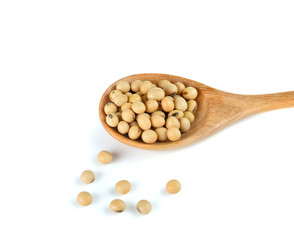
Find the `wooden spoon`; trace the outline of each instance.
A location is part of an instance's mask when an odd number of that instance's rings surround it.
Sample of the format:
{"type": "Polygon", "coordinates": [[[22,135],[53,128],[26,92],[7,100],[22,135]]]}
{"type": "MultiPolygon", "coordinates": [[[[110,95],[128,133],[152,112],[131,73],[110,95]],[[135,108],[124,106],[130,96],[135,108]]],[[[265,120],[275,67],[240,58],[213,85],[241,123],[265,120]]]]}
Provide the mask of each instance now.
{"type": "Polygon", "coordinates": [[[101,99],[99,109],[99,115],[103,126],[109,134],[121,142],[134,147],[151,150],[161,150],[172,149],[185,146],[200,140],[237,121],[253,114],[277,109],[294,107],[294,91],[289,92],[259,95],[242,95],[221,91],[192,80],[181,77],[165,74],[150,74],[138,74],[129,76],[121,79],[114,83],[106,90],[101,99]],[[198,108],[195,114],[195,121],[191,124],[191,128],[188,132],[184,133],[179,141],[173,142],[169,141],[163,142],[157,142],[153,144],[147,144],[140,140],[131,140],[126,136],[122,135],[114,128],[109,127],[106,123],[106,116],[104,112],[104,107],[106,103],[110,101],[109,95],[115,88],[116,84],[120,81],[124,81],[131,82],[135,80],[150,81],[156,84],[165,78],[173,83],[178,82],[182,82],[186,87],[189,86],[195,87],[198,91],[198,95],[196,100],[198,104],[198,108]]]}

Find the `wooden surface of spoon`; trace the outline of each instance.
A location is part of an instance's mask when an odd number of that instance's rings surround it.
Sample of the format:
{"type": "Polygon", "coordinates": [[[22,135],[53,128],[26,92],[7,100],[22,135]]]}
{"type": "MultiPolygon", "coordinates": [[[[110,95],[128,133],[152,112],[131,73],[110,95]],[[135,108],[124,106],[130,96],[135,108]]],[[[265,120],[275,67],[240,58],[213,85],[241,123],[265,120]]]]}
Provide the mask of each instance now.
{"type": "Polygon", "coordinates": [[[181,77],[165,74],[157,74],[149,73],[147,74],[138,74],[129,76],[121,79],[115,82],[106,90],[101,99],[99,107],[99,114],[101,122],[103,126],[109,134],[119,141],[128,145],[138,148],[153,150],[163,150],[179,148],[196,142],[243,118],[253,114],[277,109],[294,107],[294,91],[288,92],[259,95],[245,95],[235,94],[218,90],[195,81],[181,77]],[[192,123],[189,131],[183,134],[180,140],[173,142],[169,141],[161,142],[157,142],[153,144],[147,144],[140,140],[132,140],[125,136],[120,134],[115,128],[109,127],[106,123],[106,115],[104,112],[104,107],[107,102],[110,102],[109,95],[115,88],[116,84],[120,81],[124,81],[131,82],[135,80],[150,81],[156,84],[160,81],[165,79],[171,81],[172,83],[181,82],[187,87],[189,86],[197,88],[198,92],[198,95],[196,99],[198,106],[197,110],[195,113],[195,121],[192,123]]]}

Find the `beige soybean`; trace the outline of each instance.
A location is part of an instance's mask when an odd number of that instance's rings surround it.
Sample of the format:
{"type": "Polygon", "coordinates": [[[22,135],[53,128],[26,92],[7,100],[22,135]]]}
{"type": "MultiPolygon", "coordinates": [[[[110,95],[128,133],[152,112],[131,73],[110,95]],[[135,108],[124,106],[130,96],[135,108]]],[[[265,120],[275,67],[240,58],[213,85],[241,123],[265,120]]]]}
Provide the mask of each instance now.
{"type": "Polygon", "coordinates": [[[164,91],[166,96],[172,96],[176,94],[177,92],[177,86],[174,84],[167,84],[169,85],[165,85],[163,88],[164,91]]]}
{"type": "Polygon", "coordinates": [[[158,115],[163,116],[161,117],[165,118],[165,113],[162,111],[156,111],[152,113],[151,116],[158,115]]]}
{"type": "Polygon", "coordinates": [[[132,93],[130,92],[128,92],[124,94],[128,97],[132,95],[132,93]]]}
{"type": "Polygon", "coordinates": [[[194,114],[188,111],[187,111],[185,112],[184,113],[184,117],[188,119],[189,119],[190,123],[192,123],[193,122],[195,118],[194,114]]]}
{"type": "Polygon", "coordinates": [[[183,98],[182,95],[174,95],[173,98],[174,100],[179,97],[183,98]]]}
{"type": "Polygon", "coordinates": [[[181,133],[179,129],[175,127],[171,127],[173,128],[169,128],[167,131],[167,136],[170,141],[176,141],[180,139],[181,137],[181,133]]]}
{"type": "Polygon", "coordinates": [[[168,80],[161,80],[160,82],[159,80],[158,87],[162,88],[166,85],[171,84],[172,83],[168,80]]]}
{"type": "Polygon", "coordinates": [[[122,120],[121,112],[117,112],[116,115],[117,116],[119,121],[123,121],[122,120]]]}
{"type": "Polygon", "coordinates": [[[138,114],[137,117],[137,119],[142,116],[144,116],[150,119],[150,115],[147,113],[141,113],[143,114],[138,114]]]}
{"type": "Polygon", "coordinates": [[[117,127],[118,130],[121,134],[125,134],[129,132],[129,129],[130,127],[128,123],[124,121],[120,121],[117,127]]]}
{"type": "Polygon", "coordinates": [[[118,90],[113,90],[110,94],[110,96],[109,97],[112,102],[113,102],[113,98],[120,94],[122,94],[122,92],[118,90]]]}
{"type": "Polygon", "coordinates": [[[139,91],[139,92],[134,93],[138,95],[140,96],[140,97],[144,95],[139,91]]]}
{"type": "Polygon", "coordinates": [[[117,182],[115,186],[115,188],[116,192],[120,194],[124,194],[128,193],[131,189],[131,185],[130,182],[129,182],[126,180],[122,180],[118,182],[117,182]]]}
{"type": "Polygon", "coordinates": [[[179,97],[174,100],[175,104],[175,109],[178,110],[183,111],[183,112],[187,110],[188,106],[187,102],[184,98],[180,97],[179,97]]]}
{"type": "Polygon", "coordinates": [[[178,128],[178,129],[180,128],[180,124],[179,120],[175,117],[168,117],[166,121],[166,127],[167,129],[174,128],[178,128]]]}
{"type": "Polygon", "coordinates": [[[113,99],[113,103],[117,106],[120,107],[125,103],[128,101],[128,97],[126,95],[122,94],[120,94],[116,95],[113,99]]]}
{"type": "Polygon", "coordinates": [[[190,100],[187,102],[188,106],[187,111],[189,111],[193,113],[196,111],[197,107],[197,102],[194,100],[190,100]]]}
{"type": "Polygon", "coordinates": [[[184,84],[180,82],[176,82],[175,84],[177,87],[177,94],[180,94],[178,95],[182,94],[183,90],[185,89],[185,85],[184,84]]]}
{"type": "Polygon", "coordinates": [[[97,157],[99,162],[101,162],[103,164],[107,164],[111,162],[112,162],[112,154],[110,152],[103,150],[104,151],[100,151],[97,157]]]}
{"type": "Polygon", "coordinates": [[[119,212],[119,213],[124,211],[126,209],[126,205],[124,201],[120,199],[116,199],[112,201],[111,202],[109,206],[110,208],[113,212],[119,212]]]}
{"type": "Polygon", "coordinates": [[[165,122],[165,120],[162,116],[158,115],[154,115],[153,117],[152,115],[150,119],[152,127],[158,128],[164,126],[165,122]]]}
{"type": "Polygon", "coordinates": [[[116,90],[118,90],[122,92],[123,93],[129,92],[130,90],[130,84],[128,82],[124,81],[121,81],[117,83],[116,86],[116,90]]]}
{"type": "Polygon", "coordinates": [[[163,98],[161,102],[162,109],[167,112],[171,112],[174,108],[175,106],[174,102],[171,98],[171,97],[168,96],[168,97],[163,98]]]}
{"type": "Polygon", "coordinates": [[[132,82],[131,85],[131,90],[134,92],[139,92],[140,91],[140,87],[143,82],[140,80],[136,80],[132,82]]]}
{"type": "Polygon", "coordinates": [[[168,115],[168,117],[176,117],[178,119],[182,118],[184,115],[184,113],[182,111],[178,110],[175,110],[171,111],[168,115]]]}
{"type": "Polygon", "coordinates": [[[121,111],[123,111],[127,109],[131,109],[132,103],[127,102],[129,103],[124,103],[121,107],[121,111]]]}
{"type": "Polygon", "coordinates": [[[166,141],[167,139],[167,129],[164,127],[160,127],[162,128],[156,128],[155,131],[157,134],[157,140],[160,141],[166,141]]]}
{"type": "Polygon", "coordinates": [[[147,130],[151,128],[151,123],[150,119],[145,115],[141,114],[137,116],[137,121],[140,128],[144,130],[147,130]]]}
{"type": "Polygon", "coordinates": [[[187,132],[190,128],[190,120],[184,117],[180,119],[179,118],[180,124],[180,129],[182,133],[183,133],[187,132]]]}
{"type": "Polygon", "coordinates": [[[90,193],[83,191],[85,192],[80,192],[77,197],[77,201],[80,205],[85,206],[87,206],[91,204],[92,202],[92,197],[90,193]]]}
{"type": "Polygon", "coordinates": [[[106,115],[111,114],[113,114],[117,112],[117,106],[111,102],[109,102],[105,105],[104,110],[104,111],[106,115]]]}
{"type": "Polygon", "coordinates": [[[82,182],[86,184],[88,184],[92,183],[95,179],[95,175],[93,171],[89,170],[84,170],[86,171],[83,171],[80,177],[82,182]]]}
{"type": "Polygon", "coordinates": [[[106,123],[111,127],[116,127],[118,124],[119,120],[116,114],[108,114],[106,117],[106,123]]]}
{"type": "Polygon", "coordinates": [[[134,125],[136,126],[131,126],[129,131],[128,134],[129,138],[134,140],[139,138],[141,136],[142,132],[142,131],[138,125],[134,125]]]}
{"type": "Polygon", "coordinates": [[[127,109],[123,111],[122,114],[122,119],[128,123],[129,123],[135,120],[135,114],[132,110],[128,109],[127,109]]]}
{"type": "Polygon", "coordinates": [[[152,206],[150,202],[146,200],[140,200],[137,204],[137,209],[139,212],[140,213],[144,215],[145,215],[151,212],[152,208],[152,206]]]}
{"type": "Polygon", "coordinates": [[[174,101],[174,98],[171,96],[166,96],[166,98],[171,100],[174,101]]]}
{"type": "Polygon", "coordinates": [[[145,130],[142,134],[142,136],[141,137],[144,142],[150,144],[155,143],[157,140],[157,135],[155,131],[151,130],[145,130]]]}
{"type": "Polygon", "coordinates": [[[139,101],[137,101],[133,103],[131,109],[132,107],[132,109],[136,114],[140,114],[145,112],[146,108],[144,103],[139,101]]]}
{"type": "Polygon", "coordinates": [[[145,81],[141,84],[140,89],[141,94],[143,94],[143,95],[148,93],[148,91],[154,87],[152,83],[149,81],[145,81]]]}
{"type": "Polygon", "coordinates": [[[159,105],[157,101],[155,100],[148,100],[148,102],[147,100],[145,104],[146,108],[146,112],[151,113],[155,112],[158,108],[159,105]]]}
{"type": "Polygon", "coordinates": [[[172,179],[174,180],[170,180],[166,185],[166,191],[171,194],[175,194],[179,192],[181,189],[181,184],[178,180],[172,179]]]}
{"type": "Polygon", "coordinates": [[[165,96],[165,93],[163,89],[161,88],[155,87],[151,89],[150,89],[147,94],[147,98],[150,100],[152,100],[152,99],[157,101],[161,101],[165,96]]]}
{"type": "Polygon", "coordinates": [[[184,89],[182,93],[182,96],[187,100],[192,100],[196,98],[198,94],[197,90],[195,88],[191,87],[188,87],[184,89]]]}
{"type": "Polygon", "coordinates": [[[141,101],[141,95],[140,97],[137,93],[135,94],[131,94],[133,95],[129,96],[128,101],[129,103],[133,103],[137,101],[141,101]]]}

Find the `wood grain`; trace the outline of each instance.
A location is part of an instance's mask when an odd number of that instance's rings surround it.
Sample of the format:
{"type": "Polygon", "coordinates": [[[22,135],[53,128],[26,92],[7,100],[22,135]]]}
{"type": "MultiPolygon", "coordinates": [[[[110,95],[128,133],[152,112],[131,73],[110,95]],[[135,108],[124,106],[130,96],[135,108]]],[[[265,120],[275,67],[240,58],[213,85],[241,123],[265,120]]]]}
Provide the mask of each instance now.
{"type": "Polygon", "coordinates": [[[149,73],[147,74],[138,74],[129,76],[121,79],[113,83],[104,93],[101,99],[99,107],[99,114],[102,125],[109,134],[122,143],[138,148],[153,150],[163,150],[179,148],[196,142],[211,135],[229,125],[245,117],[258,113],[278,109],[294,107],[294,91],[289,92],[259,95],[245,95],[235,94],[218,90],[195,81],[181,77],[165,74],[159,74],[149,73]],[[104,109],[105,104],[110,101],[109,96],[110,92],[115,89],[116,84],[120,81],[124,81],[131,82],[138,79],[144,81],[148,80],[156,84],[161,80],[166,79],[174,83],[177,82],[181,82],[185,84],[185,86],[191,86],[197,88],[198,94],[196,100],[198,104],[198,108],[195,114],[195,121],[191,124],[191,128],[188,132],[184,133],[179,141],[173,142],[168,141],[164,142],[157,142],[153,144],[147,144],[139,140],[131,140],[126,136],[121,134],[114,128],[109,127],[106,123],[104,109]]]}

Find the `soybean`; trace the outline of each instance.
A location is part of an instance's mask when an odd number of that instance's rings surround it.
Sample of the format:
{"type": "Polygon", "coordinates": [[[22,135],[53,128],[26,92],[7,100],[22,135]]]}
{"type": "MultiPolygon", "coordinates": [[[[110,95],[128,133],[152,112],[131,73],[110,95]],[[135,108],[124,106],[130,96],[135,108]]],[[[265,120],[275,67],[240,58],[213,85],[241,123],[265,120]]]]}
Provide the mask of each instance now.
{"type": "Polygon", "coordinates": [[[158,115],[153,115],[155,116],[151,116],[151,119],[150,117],[152,127],[158,128],[164,126],[165,122],[165,120],[162,116],[158,115]]]}
{"type": "Polygon", "coordinates": [[[147,98],[150,100],[152,100],[152,99],[157,101],[161,101],[165,96],[165,93],[163,89],[157,87],[153,87],[155,88],[150,89],[147,94],[147,98]]]}
{"type": "Polygon", "coordinates": [[[122,94],[119,94],[114,97],[113,98],[113,102],[116,106],[120,107],[125,103],[128,101],[128,97],[126,95],[122,94]]]}
{"type": "Polygon", "coordinates": [[[132,82],[131,85],[131,89],[133,92],[137,92],[140,91],[140,87],[143,82],[140,80],[136,80],[132,82]]]}
{"type": "Polygon", "coordinates": [[[103,164],[107,164],[111,162],[112,162],[112,154],[109,152],[104,150],[100,152],[99,151],[98,157],[98,161],[102,163],[103,164]]]}
{"type": "Polygon", "coordinates": [[[175,127],[173,127],[167,130],[167,136],[170,141],[176,141],[180,139],[181,137],[181,133],[179,129],[175,127]]]}
{"type": "Polygon", "coordinates": [[[127,102],[129,103],[124,103],[121,107],[121,111],[123,111],[127,109],[131,109],[132,103],[127,102]]]}
{"type": "Polygon", "coordinates": [[[124,194],[128,193],[131,189],[131,185],[130,182],[129,182],[126,180],[122,180],[118,182],[117,181],[115,188],[116,192],[120,194],[124,194]]]}
{"type": "Polygon", "coordinates": [[[108,114],[106,118],[106,123],[111,127],[116,127],[118,124],[119,120],[116,114],[108,114]]]}
{"type": "Polygon", "coordinates": [[[180,128],[180,124],[179,120],[175,117],[168,117],[166,121],[166,125],[167,129],[174,128],[178,128],[178,129],[180,128]]]}
{"type": "Polygon", "coordinates": [[[197,107],[197,102],[194,100],[190,100],[187,102],[188,106],[187,111],[189,111],[193,113],[196,111],[197,107]]]}
{"type": "Polygon", "coordinates": [[[182,118],[184,115],[183,111],[178,110],[175,110],[171,111],[168,115],[168,117],[176,117],[178,119],[182,118]]]}
{"type": "Polygon", "coordinates": [[[184,113],[184,117],[188,119],[189,119],[190,123],[192,123],[193,122],[195,118],[194,114],[188,111],[187,111],[185,112],[184,113]]]}
{"type": "Polygon", "coordinates": [[[130,92],[128,92],[124,94],[128,97],[133,94],[130,92]]]}
{"type": "Polygon", "coordinates": [[[150,202],[146,200],[140,200],[137,204],[137,209],[139,212],[140,213],[144,215],[145,215],[151,212],[152,208],[152,206],[150,202]]]}
{"type": "Polygon", "coordinates": [[[130,127],[128,123],[124,121],[120,121],[117,127],[118,131],[122,134],[124,134],[128,133],[130,127]]]}
{"type": "Polygon", "coordinates": [[[181,92],[185,89],[185,85],[184,84],[180,82],[176,82],[175,84],[177,87],[177,94],[179,94],[179,95],[183,93],[181,92]]]}
{"type": "Polygon", "coordinates": [[[169,97],[166,97],[162,99],[161,104],[163,110],[167,112],[171,112],[174,109],[175,105],[173,100],[169,97]]]}
{"type": "Polygon", "coordinates": [[[187,132],[190,128],[190,120],[184,117],[179,120],[180,122],[180,129],[182,133],[183,133],[187,132]]]}
{"type": "Polygon", "coordinates": [[[156,111],[152,113],[151,116],[158,115],[163,116],[161,117],[165,118],[165,113],[162,111],[156,111]]]}
{"type": "Polygon", "coordinates": [[[171,194],[175,194],[179,192],[181,189],[181,184],[178,180],[172,179],[174,180],[170,180],[166,185],[166,191],[171,194]]]}
{"type": "Polygon", "coordinates": [[[156,142],[157,138],[157,135],[155,131],[151,130],[145,130],[142,134],[142,140],[146,143],[151,144],[155,142],[156,142]]]}
{"type": "Polygon", "coordinates": [[[174,100],[175,104],[175,109],[178,110],[182,111],[183,112],[187,110],[188,106],[188,105],[185,99],[181,97],[179,97],[174,100]]]}
{"type": "Polygon", "coordinates": [[[117,112],[116,115],[117,116],[119,121],[123,121],[122,120],[121,112],[117,112]]]}
{"type": "Polygon", "coordinates": [[[168,80],[161,80],[160,82],[159,80],[158,87],[162,88],[166,85],[171,84],[172,83],[168,80]]]}
{"type": "Polygon", "coordinates": [[[122,92],[118,90],[113,90],[110,94],[110,96],[109,97],[112,102],[113,102],[113,98],[120,94],[122,94],[122,92]]]}
{"type": "Polygon", "coordinates": [[[91,204],[92,202],[92,197],[90,193],[86,192],[80,192],[77,197],[77,201],[80,205],[85,206],[87,206],[91,204]]]}
{"type": "Polygon", "coordinates": [[[117,111],[117,106],[114,104],[110,102],[109,102],[105,105],[104,110],[104,111],[107,115],[110,114],[115,114],[117,111]]]}
{"type": "Polygon", "coordinates": [[[117,83],[116,88],[118,90],[122,92],[123,93],[129,92],[130,90],[130,84],[128,82],[124,81],[121,81],[117,83]]]}
{"type": "Polygon", "coordinates": [[[129,103],[133,103],[137,101],[141,101],[141,96],[136,93],[137,94],[131,94],[133,95],[129,96],[128,101],[129,103]]]}
{"type": "Polygon", "coordinates": [[[118,213],[122,212],[126,209],[126,205],[124,201],[120,199],[116,199],[112,201],[111,201],[110,205],[110,209],[114,212],[118,212],[118,213]]]}
{"type": "Polygon", "coordinates": [[[155,112],[158,108],[159,105],[157,101],[152,99],[153,100],[148,100],[145,104],[146,108],[146,112],[151,113],[155,112]]]}
{"type": "Polygon", "coordinates": [[[130,127],[129,133],[128,134],[129,138],[133,140],[138,139],[141,135],[142,131],[138,125],[137,125],[130,127]]]}
{"type": "Polygon", "coordinates": [[[155,131],[157,134],[157,140],[160,141],[166,141],[167,139],[167,129],[164,127],[160,127],[162,128],[156,128],[155,131]]]}
{"type": "Polygon", "coordinates": [[[135,114],[132,110],[128,109],[127,109],[123,111],[121,115],[122,115],[122,119],[128,123],[129,123],[135,120],[135,114]]]}
{"type": "Polygon", "coordinates": [[[147,116],[140,114],[139,116],[138,114],[137,120],[139,127],[144,130],[147,130],[151,128],[151,122],[149,118],[147,116]]]}
{"type": "Polygon", "coordinates": [[[94,172],[93,172],[90,170],[87,170],[83,171],[80,177],[82,182],[86,184],[90,184],[91,183],[95,180],[95,176],[94,172]]]}
{"type": "Polygon", "coordinates": [[[145,112],[146,109],[145,104],[139,101],[137,101],[133,103],[131,109],[132,107],[133,112],[137,113],[135,114],[140,114],[145,112]]]}
{"type": "Polygon", "coordinates": [[[194,88],[192,87],[188,87],[184,89],[182,93],[183,97],[188,100],[192,100],[196,98],[198,94],[197,90],[194,88]]]}
{"type": "Polygon", "coordinates": [[[165,93],[165,95],[170,96],[172,96],[176,94],[177,92],[177,86],[174,84],[168,84],[164,86],[163,89],[165,93]]]}
{"type": "Polygon", "coordinates": [[[140,86],[140,90],[141,94],[147,94],[149,90],[153,88],[154,87],[152,83],[149,81],[144,81],[140,86]]]}

